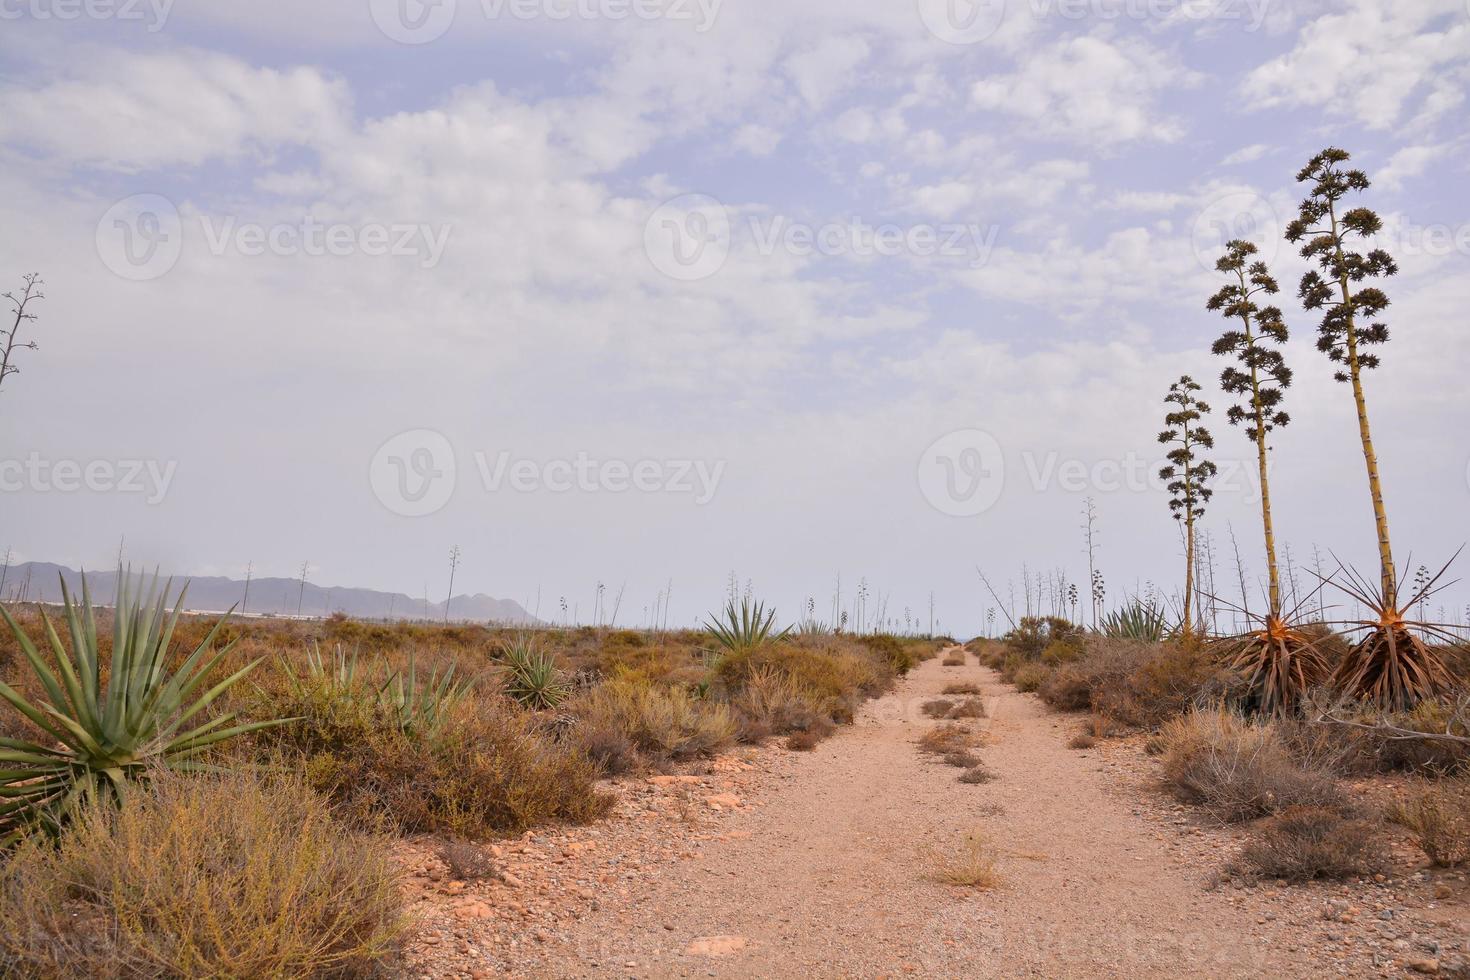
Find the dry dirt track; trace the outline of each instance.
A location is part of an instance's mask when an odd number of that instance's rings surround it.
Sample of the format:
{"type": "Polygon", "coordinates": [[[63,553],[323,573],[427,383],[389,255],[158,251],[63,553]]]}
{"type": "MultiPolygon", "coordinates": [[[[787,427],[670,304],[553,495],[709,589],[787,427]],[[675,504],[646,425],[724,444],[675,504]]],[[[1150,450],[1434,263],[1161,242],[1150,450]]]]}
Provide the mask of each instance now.
{"type": "Polygon", "coordinates": [[[1203,889],[1207,869],[1183,866],[1109,783],[1093,753],[1069,750],[1063,745],[1071,730],[1031,697],[1016,693],[970,657],[961,669],[930,660],[913,672],[890,697],[868,705],[856,723],[802,758],[792,773],[729,823],[736,839],[720,841],[701,861],[676,864],[636,888],[629,901],[606,904],[556,938],[555,970],[537,976],[876,977],[880,976],[1049,977],[1309,976],[1314,968],[1282,941],[1281,924],[1263,922],[1232,906],[1225,894],[1203,889]],[[918,705],[958,679],[982,684],[991,713],[983,756],[998,779],[984,785],[960,785],[956,770],[918,753],[914,741],[931,722],[919,716],[918,705]],[[1000,886],[981,893],[938,884],[929,878],[936,851],[952,850],[965,832],[982,827],[1002,851],[1000,886]],[[692,953],[691,943],[713,937],[719,937],[692,953]]]}

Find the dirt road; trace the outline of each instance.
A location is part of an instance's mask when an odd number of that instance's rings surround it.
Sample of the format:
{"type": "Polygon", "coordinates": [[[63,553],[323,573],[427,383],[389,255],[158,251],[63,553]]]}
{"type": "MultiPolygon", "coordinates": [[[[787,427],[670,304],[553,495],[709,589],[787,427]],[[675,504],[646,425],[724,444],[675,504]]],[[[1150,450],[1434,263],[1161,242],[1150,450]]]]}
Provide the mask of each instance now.
{"type": "Polygon", "coordinates": [[[1050,977],[1308,976],[1322,969],[1294,946],[1290,923],[1260,919],[1226,894],[1203,887],[1209,868],[1161,840],[1157,819],[1136,810],[1094,754],[1065,747],[1076,725],[1015,691],[967,656],[965,667],[945,667],[935,658],[912,672],[891,696],[868,704],[854,724],[804,756],[753,806],[729,818],[726,837],[705,850],[702,860],[670,864],[637,883],[631,895],[563,926],[547,950],[545,976],[875,977],[879,976],[1050,977]],[[958,783],[958,771],[919,751],[914,742],[931,723],[918,706],[959,680],[981,684],[990,713],[980,754],[997,778],[978,786],[958,783]],[[998,886],[983,891],[938,884],[932,876],[937,862],[975,829],[983,829],[1001,853],[998,886]]]}

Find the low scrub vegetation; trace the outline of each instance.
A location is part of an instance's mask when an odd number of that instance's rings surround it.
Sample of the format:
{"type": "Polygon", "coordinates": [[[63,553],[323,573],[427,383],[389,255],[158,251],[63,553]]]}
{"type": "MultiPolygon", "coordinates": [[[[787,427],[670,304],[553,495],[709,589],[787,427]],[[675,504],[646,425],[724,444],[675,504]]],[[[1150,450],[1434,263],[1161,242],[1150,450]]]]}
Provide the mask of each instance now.
{"type": "Polygon", "coordinates": [[[1246,876],[1301,881],[1316,879],[1338,879],[1376,873],[1386,863],[1386,849],[1375,827],[1369,821],[1346,818],[1334,809],[1308,805],[1297,805],[1261,822],[1243,848],[1231,869],[1246,876]]]}
{"type": "Polygon", "coordinates": [[[1458,867],[1470,862],[1470,785],[1461,779],[1441,785],[1428,785],[1411,794],[1408,798],[1394,803],[1388,810],[1388,818],[1408,830],[1433,864],[1440,867],[1458,867]]]}
{"type": "Polygon", "coordinates": [[[1252,721],[1223,710],[1198,710],[1169,723],[1164,730],[1163,772],[1166,783],[1183,801],[1201,805],[1222,821],[1249,820],[1300,805],[1341,809],[1346,801],[1331,774],[1309,767],[1290,752],[1271,723],[1252,721]]]}
{"type": "Polygon", "coordinates": [[[396,872],[381,840],[344,830],[332,818],[327,803],[294,777],[259,780],[247,775],[192,777],[160,775],[146,787],[129,792],[119,806],[95,800],[52,841],[30,837],[0,866],[0,974],[57,979],[79,977],[379,977],[392,966],[406,925],[396,872]]]}

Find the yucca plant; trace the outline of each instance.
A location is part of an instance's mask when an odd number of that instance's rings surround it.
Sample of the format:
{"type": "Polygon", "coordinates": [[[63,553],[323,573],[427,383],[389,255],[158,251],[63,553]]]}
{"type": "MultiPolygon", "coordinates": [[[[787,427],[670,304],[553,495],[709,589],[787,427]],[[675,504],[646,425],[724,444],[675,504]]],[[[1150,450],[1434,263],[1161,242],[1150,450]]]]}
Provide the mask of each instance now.
{"type": "Polygon", "coordinates": [[[563,680],[553,655],[539,650],[531,639],[525,636],[518,636],[503,648],[501,655],[506,671],[506,693],[524,707],[536,710],[556,707],[569,695],[569,689],[563,680]]]}
{"type": "Polygon", "coordinates": [[[737,603],[732,599],[727,603],[722,615],[706,622],[706,631],[722,646],[731,653],[743,653],[785,638],[792,632],[791,626],[776,632],[774,625],[776,613],[774,609],[767,610],[763,603],[746,598],[737,603]]]}
{"type": "Polygon", "coordinates": [[[1161,642],[1170,631],[1170,626],[1164,611],[1154,604],[1135,599],[1128,605],[1105,615],[1099,624],[1099,631],[1108,638],[1134,640],[1154,643],[1161,642]]]}
{"type": "Polygon", "coordinates": [[[233,642],[216,651],[213,644],[228,616],[216,623],[198,647],[174,670],[169,670],[169,645],[181,612],[187,587],[181,590],[171,614],[166,605],[171,579],[159,592],[156,575],[145,596],[132,591],[130,572],[119,570],[110,661],[104,664],[89,590],[84,576],[79,606],[62,579],[63,621],[73,649],[68,652],[50,617],[41,609],[48,648],[43,655],[5,607],[0,610],[44,692],[44,700],[34,702],[2,682],[0,696],[46,735],[42,741],[0,737],[0,823],[0,846],[8,846],[34,828],[55,834],[77,807],[93,799],[122,798],[129,782],[145,778],[151,768],[166,766],[178,769],[208,768],[198,758],[212,747],[232,737],[291,721],[287,718],[231,726],[236,715],[228,712],[198,723],[207,708],[258,665],[258,659],[205,689],[205,685],[233,647],[233,642]]]}
{"type": "Polygon", "coordinates": [[[395,671],[378,690],[378,706],[385,716],[403,733],[409,735],[429,735],[437,731],[455,706],[467,696],[473,686],[471,681],[455,682],[455,668],[452,664],[441,674],[437,669],[432,672],[426,684],[421,687],[417,681],[416,658],[410,654],[406,674],[402,671],[395,671]]]}

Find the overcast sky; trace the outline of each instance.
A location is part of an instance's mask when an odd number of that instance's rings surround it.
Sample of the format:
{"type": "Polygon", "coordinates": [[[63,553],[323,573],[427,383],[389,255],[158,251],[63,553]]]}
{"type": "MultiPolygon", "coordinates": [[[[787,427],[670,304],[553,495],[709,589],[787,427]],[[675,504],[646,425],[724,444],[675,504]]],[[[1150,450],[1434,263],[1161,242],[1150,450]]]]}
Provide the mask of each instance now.
{"type": "MultiPolygon", "coordinates": [[[[1183,372],[1202,380],[1214,405],[1221,483],[1205,521],[1219,557],[1218,587],[1236,598],[1232,527],[1254,597],[1264,572],[1249,441],[1226,423],[1210,343],[1225,325],[1204,307],[1225,236],[1257,239],[1281,282],[1297,380],[1286,405],[1295,422],[1275,438],[1276,528],[1297,564],[1374,561],[1372,515],[1349,393],[1314,347],[1315,321],[1294,298],[1303,263],[1279,234],[1302,194],[1293,175],[1317,149],[1341,144],[1366,171],[1401,273],[1387,283],[1392,341],[1367,385],[1398,561],[1438,566],[1470,536],[1470,357],[1464,335],[1470,296],[1470,13],[1464,0],[861,0],[380,0],[0,1],[0,273],[8,289],[36,270],[47,284],[20,368],[0,389],[0,542],[15,558],[110,566],[124,535],[128,559],[187,574],[293,574],[307,560],[313,582],[443,594],[452,545],[464,552],[455,589],[517,599],[557,619],[560,596],[590,620],[598,581],[625,592],[620,621],[636,623],[672,581],[671,623],[687,624],[720,602],[731,571],[792,619],[808,600],[828,619],[837,575],[848,607],[863,579],[895,619],[926,620],[931,589],[943,629],[969,634],[985,627],[977,563],[1000,585],[1030,569],[1064,569],[1085,588],[1083,499],[1095,498],[1098,562],[1113,597],[1152,581],[1168,592],[1182,575],[1179,533],[1156,479],[1163,392],[1183,372]]],[[[1444,604],[1458,622],[1470,595],[1462,586],[1444,604]]]]}

